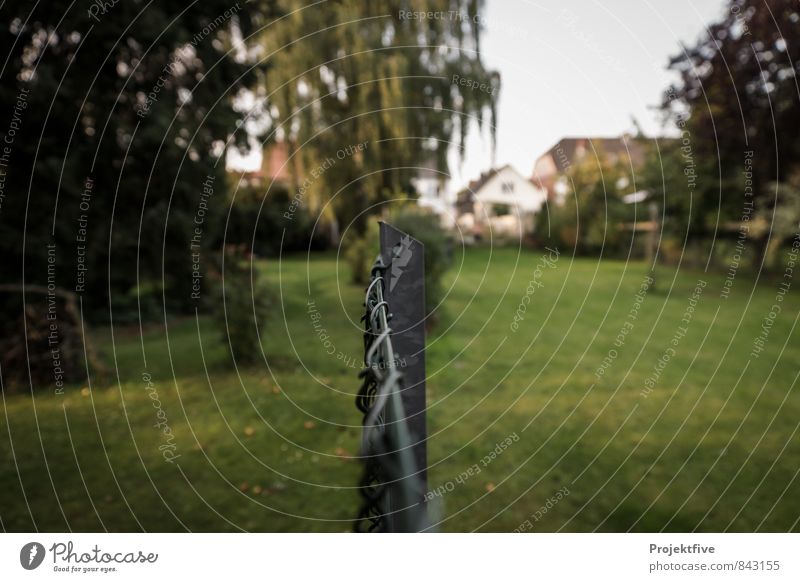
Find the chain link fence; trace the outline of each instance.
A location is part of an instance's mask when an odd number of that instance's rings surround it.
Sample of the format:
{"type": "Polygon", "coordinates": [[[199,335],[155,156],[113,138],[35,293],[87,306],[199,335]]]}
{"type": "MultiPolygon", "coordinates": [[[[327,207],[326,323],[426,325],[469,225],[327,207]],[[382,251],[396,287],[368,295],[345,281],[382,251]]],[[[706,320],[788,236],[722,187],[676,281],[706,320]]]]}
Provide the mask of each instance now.
{"type": "Polygon", "coordinates": [[[401,395],[404,388],[404,375],[400,370],[398,355],[393,345],[390,323],[392,319],[391,309],[386,297],[385,276],[391,265],[385,264],[382,257],[378,257],[371,271],[371,279],[365,294],[364,335],[364,368],[359,375],[362,384],[356,400],[358,409],[363,413],[362,456],[364,471],[360,483],[362,498],[362,504],[355,522],[355,530],[359,532],[416,532],[429,529],[430,525],[424,501],[424,467],[418,467],[413,448],[415,444],[409,429],[401,395]]]}

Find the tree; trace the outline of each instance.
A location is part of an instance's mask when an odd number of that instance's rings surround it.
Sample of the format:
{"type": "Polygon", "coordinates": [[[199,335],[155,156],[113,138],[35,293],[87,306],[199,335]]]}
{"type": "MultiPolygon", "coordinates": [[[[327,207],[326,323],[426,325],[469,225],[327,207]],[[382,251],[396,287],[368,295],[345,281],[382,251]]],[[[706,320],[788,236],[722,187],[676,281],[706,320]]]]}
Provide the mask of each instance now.
{"type": "Polygon", "coordinates": [[[759,211],[758,216],[762,223],[771,225],[771,231],[769,235],[769,242],[767,247],[766,262],[767,266],[774,265],[777,253],[787,239],[800,233],[800,171],[796,171],[785,183],[779,183],[774,185],[777,195],[773,206],[766,206],[759,211]]]}
{"type": "MultiPolygon", "coordinates": [[[[1,168],[0,244],[4,250],[0,280],[9,285],[42,285],[77,293],[82,314],[95,319],[135,317],[145,292],[170,309],[187,310],[192,306],[193,267],[190,248],[207,190],[224,192],[224,154],[228,143],[245,136],[232,133],[244,114],[235,108],[235,96],[256,78],[249,70],[247,51],[241,40],[271,17],[272,1],[232,3],[228,0],[146,2],[142,0],[89,5],[58,0],[42,3],[5,2],[0,9],[0,51],[6,59],[0,74],[0,131],[6,148],[1,168]]],[[[21,292],[11,301],[4,301],[1,315],[5,337],[23,338],[23,330],[14,324],[23,312],[21,292]]],[[[28,319],[26,326],[42,326],[44,320],[39,315],[28,319]]]]}
{"type": "Polygon", "coordinates": [[[384,0],[373,1],[344,0],[327,4],[323,11],[307,2],[299,4],[280,2],[287,15],[264,33],[263,43],[273,65],[266,74],[266,98],[271,102],[276,125],[274,134],[288,142],[296,189],[305,204],[331,224],[350,225],[358,236],[365,232],[365,217],[389,197],[413,194],[412,179],[420,166],[432,165],[446,173],[450,144],[463,148],[472,122],[482,127],[488,115],[493,136],[499,75],[486,69],[481,62],[480,48],[482,0],[435,1],[384,0]]]}
{"type": "Polygon", "coordinates": [[[567,174],[570,191],[562,205],[551,204],[539,214],[535,231],[538,238],[550,239],[554,244],[575,249],[579,254],[613,256],[623,256],[628,252],[633,234],[627,227],[636,220],[647,220],[640,209],[637,217],[637,208],[624,202],[623,196],[632,192],[634,184],[631,178],[631,165],[626,155],[612,160],[598,143],[593,153],[572,166],[567,174]]]}
{"type": "Polygon", "coordinates": [[[112,292],[123,293],[143,279],[162,279],[172,303],[188,304],[186,254],[202,188],[209,175],[222,191],[225,167],[218,159],[242,114],[234,109],[234,96],[254,77],[245,75],[249,65],[237,56],[235,29],[246,35],[255,25],[259,3],[233,4],[226,0],[189,4],[177,1],[156,3],[124,2],[96,11],[72,8],[69,1],[40,4],[29,14],[15,2],[3,8],[0,46],[9,59],[4,72],[0,100],[10,120],[20,92],[28,94],[19,133],[14,141],[11,167],[6,178],[2,236],[3,247],[12,251],[1,267],[4,281],[21,281],[23,231],[27,261],[26,280],[41,281],[44,242],[55,242],[59,248],[59,286],[76,288],[76,245],[85,242],[87,308],[104,309],[108,286],[112,292]],[[77,221],[84,215],[86,241],[77,241],[77,221]]]}
{"type": "Polygon", "coordinates": [[[228,246],[222,256],[222,261],[219,267],[220,276],[214,290],[213,300],[215,304],[212,320],[229,348],[229,354],[236,365],[250,365],[256,363],[263,355],[261,342],[265,336],[264,329],[278,319],[270,320],[270,314],[275,312],[277,302],[271,289],[264,281],[262,273],[252,262],[252,257],[240,247],[228,246]]]}
{"type": "MultiPolygon", "coordinates": [[[[747,191],[751,188],[754,207],[763,207],[776,192],[768,186],[774,182],[784,182],[800,163],[800,112],[796,73],[800,66],[800,14],[795,0],[730,0],[721,19],[707,27],[707,32],[691,47],[686,47],[670,61],[669,68],[678,74],[678,79],[664,93],[663,107],[669,118],[677,123],[690,158],[682,159],[682,166],[692,163],[697,169],[694,211],[700,220],[692,219],[693,234],[706,235],[727,221],[739,221],[746,210],[747,191]]],[[[673,195],[687,196],[686,188],[680,188],[673,195]]]]}

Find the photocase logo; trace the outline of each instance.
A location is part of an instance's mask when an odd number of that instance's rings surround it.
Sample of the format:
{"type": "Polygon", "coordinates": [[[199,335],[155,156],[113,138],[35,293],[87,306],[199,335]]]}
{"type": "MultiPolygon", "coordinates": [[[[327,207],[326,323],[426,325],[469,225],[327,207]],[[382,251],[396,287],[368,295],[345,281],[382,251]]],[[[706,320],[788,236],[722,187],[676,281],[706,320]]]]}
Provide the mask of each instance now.
{"type": "Polygon", "coordinates": [[[389,290],[392,291],[404,272],[405,268],[411,260],[413,253],[410,248],[413,241],[409,235],[405,235],[393,250],[393,255],[391,267],[391,277],[389,290]]]}
{"type": "Polygon", "coordinates": [[[45,557],[45,549],[43,545],[37,542],[30,542],[23,546],[20,552],[20,562],[23,568],[27,570],[33,570],[40,566],[45,557]]]}

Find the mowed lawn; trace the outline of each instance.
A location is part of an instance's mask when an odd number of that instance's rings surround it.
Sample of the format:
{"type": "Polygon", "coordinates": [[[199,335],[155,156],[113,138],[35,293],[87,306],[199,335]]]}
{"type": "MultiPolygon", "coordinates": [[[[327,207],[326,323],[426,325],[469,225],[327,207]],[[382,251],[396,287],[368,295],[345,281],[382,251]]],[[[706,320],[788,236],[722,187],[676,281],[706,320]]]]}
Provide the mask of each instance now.
{"type": "MultiPolygon", "coordinates": [[[[443,531],[660,531],[797,531],[800,512],[800,402],[796,381],[800,365],[800,342],[796,328],[800,300],[794,287],[778,303],[782,311],[770,317],[781,276],[757,282],[743,270],[736,274],[729,298],[721,297],[725,274],[660,267],[655,288],[641,291],[647,268],[640,262],[560,258],[536,271],[547,251],[494,248],[460,251],[446,281],[448,292],[428,341],[429,489],[438,492],[430,506],[443,531]],[[751,352],[759,337],[764,349],[756,357],[751,352]],[[700,280],[702,293],[691,300],[700,280]]],[[[0,517],[4,530],[222,531],[348,531],[357,509],[359,415],[353,403],[363,345],[359,320],[364,289],[350,284],[347,266],[330,254],[265,262],[263,267],[281,299],[263,335],[265,362],[236,370],[220,334],[207,317],[169,319],[169,326],[145,325],[143,340],[138,328],[94,329],[92,339],[109,367],[105,376],[67,389],[62,397],[47,386],[31,395],[4,396],[0,426],[0,517]],[[174,462],[165,461],[158,422],[167,423],[174,437],[174,462]],[[152,405],[156,392],[162,413],[152,405]]]]}

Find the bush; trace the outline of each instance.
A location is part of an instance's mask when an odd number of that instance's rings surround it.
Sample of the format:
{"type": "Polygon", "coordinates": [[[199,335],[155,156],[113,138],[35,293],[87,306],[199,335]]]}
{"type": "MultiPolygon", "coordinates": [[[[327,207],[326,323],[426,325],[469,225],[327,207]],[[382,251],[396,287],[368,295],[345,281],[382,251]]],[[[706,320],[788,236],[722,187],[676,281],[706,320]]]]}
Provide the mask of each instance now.
{"type": "Polygon", "coordinates": [[[379,228],[377,222],[373,220],[368,223],[367,230],[363,236],[352,238],[346,241],[344,255],[346,261],[350,267],[352,284],[366,285],[369,281],[371,269],[380,251],[379,234],[379,228]]]}
{"type": "Polygon", "coordinates": [[[243,186],[237,192],[235,200],[232,204],[228,201],[216,208],[214,217],[209,221],[212,225],[208,242],[209,248],[218,248],[224,245],[243,245],[259,256],[277,256],[281,253],[304,252],[311,250],[325,250],[330,245],[323,226],[318,224],[315,229],[316,216],[312,216],[306,207],[302,206],[295,209],[291,219],[287,219],[284,215],[291,203],[290,195],[286,189],[280,186],[273,186],[266,196],[259,187],[243,186]]]}
{"type": "Polygon", "coordinates": [[[39,390],[47,389],[60,395],[66,387],[80,382],[85,383],[87,378],[87,366],[96,379],[104,375],[105,370],[95,353],[88,330],[83,329],[78,303],[78,296],[70,291],[54,288],[52,295],[48,295],[46,287],[28,286],[24,303],[21,286],[3,285],[0,291],[0,364],[3,391],[7,393],[26,392],[30,389],[39,390]]]}
{"type": "Polygon", "coordinates": [[[217,301],[213,307],[213,318],[227,342],[233,359],[239,364],[247,365],[256,362],[261,354],[259,338],[274,304],[273,294],[264,282],[262,276],[246,254],[240,249],[229,249],[226,252],[224,267],[219,283],[217,301]]]}

